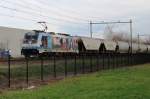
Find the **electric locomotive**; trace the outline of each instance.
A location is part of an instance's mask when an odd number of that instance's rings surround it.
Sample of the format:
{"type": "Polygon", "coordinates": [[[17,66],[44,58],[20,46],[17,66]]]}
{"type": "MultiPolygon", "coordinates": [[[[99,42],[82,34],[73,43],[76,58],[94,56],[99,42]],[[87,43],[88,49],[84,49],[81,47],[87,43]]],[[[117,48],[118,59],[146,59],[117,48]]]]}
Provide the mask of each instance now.
{"type": "Polygon", "coordinates": [[[72,53],[78,53],[78,46],[77,37],[73,37],[67,34],[58,33],[50,32],[38,31],[34,30],[34,31],[26,33],[24,37],[21,51],[21,54],[25,56],[36,56],[41,55],[43,54],[48,55],[56,53],[65,53],[63,52],[72,53]]]}

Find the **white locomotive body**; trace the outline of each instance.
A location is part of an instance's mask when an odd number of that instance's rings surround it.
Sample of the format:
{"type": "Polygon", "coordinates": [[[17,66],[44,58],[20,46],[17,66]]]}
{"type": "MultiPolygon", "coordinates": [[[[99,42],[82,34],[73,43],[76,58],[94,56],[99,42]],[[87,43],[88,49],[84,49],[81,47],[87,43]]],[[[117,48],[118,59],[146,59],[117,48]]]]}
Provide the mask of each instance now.
{"type": "Polygon", "coordinates": [[[72,37],[68,35],[57,34],[46,32],[38,31],[34,31],[31,33],[32,32],[28,33],[25,34],[22,46],[22,50],[21,51],[22,55],[28,56],[33,55],[38,56],[36,55],[45,54],[60,53],[68,52],[73,53],[78,53],[78,44],[77,39],[76,37],[72,37]]]}

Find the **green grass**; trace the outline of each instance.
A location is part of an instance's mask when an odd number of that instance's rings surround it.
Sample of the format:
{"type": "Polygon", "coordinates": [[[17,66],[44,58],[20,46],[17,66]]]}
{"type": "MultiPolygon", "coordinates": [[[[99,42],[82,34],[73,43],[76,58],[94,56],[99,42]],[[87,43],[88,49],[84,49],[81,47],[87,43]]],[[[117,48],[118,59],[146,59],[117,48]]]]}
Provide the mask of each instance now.
{"type": "Polygon", "coordinates": [[[4,92],[0,95],[0,99],[150,99],[150,64],[146,64],[144,65],[135,67],[123,68],[119,69],[102,71],[97,73],[83,75],[79,77],[67,78],[63,80],[56,83],[51,84],[33,90],[15,91],[4,92]]]}

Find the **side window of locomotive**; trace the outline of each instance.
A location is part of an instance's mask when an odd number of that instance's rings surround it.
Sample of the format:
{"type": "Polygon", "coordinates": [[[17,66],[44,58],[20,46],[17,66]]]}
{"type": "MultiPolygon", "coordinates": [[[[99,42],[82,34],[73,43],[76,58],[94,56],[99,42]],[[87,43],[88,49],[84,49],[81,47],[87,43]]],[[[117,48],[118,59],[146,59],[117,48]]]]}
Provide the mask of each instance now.
{"type": "Polygon", "coordinates": [[[42,41],[42,47],[47,48],[48,42],[47,36],[42,36],[41,43],[42,41]]]}
{"type": "Polygon", "coordinates": [[[30,42],[33,44],[37,43],[38,38],[38,34],[33,34],[29,33],[31,34],[25,34],[24,38],[23,43],[28,44],[30,42]]]}
{"type": "Polygon", "coordinates": [[[71,39],[73,38],[69,39],[69,43],[70,41],[69,45],[69,49],[73,49],[73,39],[71,39]]]}
{"type": "Polygon", "coordinates": [[[48,48],[52,48],[52,40],[50,36],[48,36],[47,39],[48,44],[47,45],[48,48]]]}
{"type": "Polygon", "coordinates": [[[63,38],[60,38],[60,45],[63,45],[63,38]]]}
{"type": "Polygon", "coordinates": [[[25,34],[24,38],[23,43],[28,44],[29,42],[30,40],[31,42],[31,36],[27,34],[25,34]]]}
{"type": "Polygon", "coordinates": [[[70,44],[69,39],[70,38],[66,38],[66,49],[68,50],[70,45],[69,42],[70,44]]]}
{"type": "Polygon", "coordinates": [[[78,48],[78,40],[76,38],[74,44],[74,49],[77,50],[78,48]]]}

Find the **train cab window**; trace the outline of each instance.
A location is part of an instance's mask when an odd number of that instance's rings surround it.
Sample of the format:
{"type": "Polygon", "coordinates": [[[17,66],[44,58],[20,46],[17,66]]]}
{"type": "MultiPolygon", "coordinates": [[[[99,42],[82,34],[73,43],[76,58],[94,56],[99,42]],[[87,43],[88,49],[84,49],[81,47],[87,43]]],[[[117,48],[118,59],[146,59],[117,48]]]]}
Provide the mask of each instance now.
{"type": "Polygon", "coordinates": [[[48,44],[48,41],[47,36],[42,36],[42,41],[41,39],[42,45],[42,47],[47,48],[48,44]]]}
{"type": "Polygon", "coordinates": [[[30,41],[32,44],[37,43],[38,38],[38,34],[32,33],[29,33],[25,34],[23,42],[24,43],[28,44],[30,41]]]}

